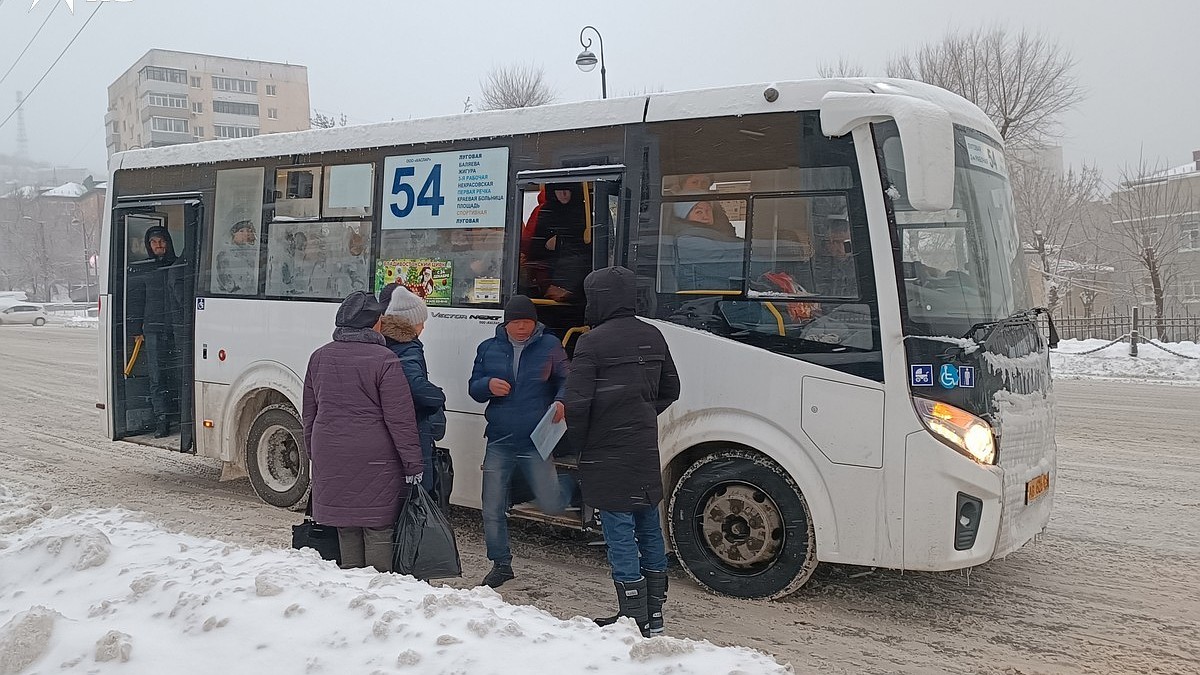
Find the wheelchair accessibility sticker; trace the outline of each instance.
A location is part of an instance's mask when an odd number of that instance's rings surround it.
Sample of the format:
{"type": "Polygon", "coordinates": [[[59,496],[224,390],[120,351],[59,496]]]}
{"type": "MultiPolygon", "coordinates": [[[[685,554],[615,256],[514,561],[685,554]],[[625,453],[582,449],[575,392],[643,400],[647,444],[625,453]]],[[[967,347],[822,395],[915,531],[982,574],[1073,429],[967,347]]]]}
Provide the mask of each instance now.
{"type": "Polygon", "coordinates": [[[205,298],[199,296],[196,300],[196,311],[203,311],[205,308],[205,298]]]}
{"type": "Polygon", "coordinates": [[[950,389],[956,388],[960,384],[959,369],[953,365],[949,364],[942,364],[939,374],[939,383],[943,388],[950,389]]]}

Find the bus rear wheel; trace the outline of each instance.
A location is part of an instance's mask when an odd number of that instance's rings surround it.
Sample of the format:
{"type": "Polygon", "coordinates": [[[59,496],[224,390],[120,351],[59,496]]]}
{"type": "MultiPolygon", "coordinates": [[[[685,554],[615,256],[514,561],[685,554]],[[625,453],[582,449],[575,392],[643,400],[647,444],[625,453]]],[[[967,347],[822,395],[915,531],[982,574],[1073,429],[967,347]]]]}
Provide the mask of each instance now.
{"type": "Polygon", "coordinates": [[[703,457],[686,470],[670,496],[668,521],[672,546],[687,573],[700,584],[718,593],[741,598],[778,599],[793,593],[808,581],[817,565],[815,534],[808,507],[797,485],[783,469],[768,459],[750,451],[728,450],[703,457]]]}
{"type": "Polygon", "coordinates": [[[277,507],[290,508],[301,504],[308,494],[310,483],[310,462],[304,442],[303,426],[294,409],[288,404],[276,404],[264,408],[255,418],[248,432],[245,449],[246,465],[252,486],[256,494],[265,502],[277,507]]]}

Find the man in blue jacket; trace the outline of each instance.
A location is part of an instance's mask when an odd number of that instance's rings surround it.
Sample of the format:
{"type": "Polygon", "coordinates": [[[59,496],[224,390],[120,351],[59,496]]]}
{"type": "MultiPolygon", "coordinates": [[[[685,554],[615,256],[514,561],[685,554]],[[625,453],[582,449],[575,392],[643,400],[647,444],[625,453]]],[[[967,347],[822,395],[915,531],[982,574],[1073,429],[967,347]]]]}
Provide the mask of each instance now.
{"type": "Polygon", "coordinates": [[[506,520],[510,486],[515,471],[520,470],[533,491],[540,509],[547,514],[563,511],[563,500],[552,463],[542,458],[531,439],[531,433],[551,406],[555,407],[554,420],[563,419],[567,363],[565,351],[557,339],[544,331],[544,326],[538,322],[534,304],[527,296],[515,295],[506,304],[502,323],[494,336],[479,345],[469,385],[469,393],[474,400],[488,403],[485,411],[487,444],[483,466],[482,489],[483,522],[487,554],[494,566],[481,583],[495,589],[514,577],[506,520]]]}

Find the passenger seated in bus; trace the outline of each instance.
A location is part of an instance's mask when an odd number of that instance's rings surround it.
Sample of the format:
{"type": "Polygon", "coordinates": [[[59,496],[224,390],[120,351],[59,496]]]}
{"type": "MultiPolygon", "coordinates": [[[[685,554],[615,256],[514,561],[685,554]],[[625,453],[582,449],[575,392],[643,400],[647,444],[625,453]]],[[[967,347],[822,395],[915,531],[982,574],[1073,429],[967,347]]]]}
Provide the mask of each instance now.
{"type": "Polygon", "coordinates": [[[817,231],[817,249],[813,259],[814,292],[822,296],[851,298],[858,296],[858,284],[848,221],[834,221],[826,227],[824,232],[817,231]]]}
{"type": "Polygon", "coordinates": [[[258,293],[257,278],[259,252],[253,223],[249,220],[239,220],[230,229],[230,242],[227,248],[218,253],[216,259],[217,290],[225,293],[238,294],[254,294],[258,293]]]}
{"type": "Polygon", "coordinates": [[[739,239],[734,228],[718,202],[712,201],[698,201],[694,202],[676,202],[673,207],[673,214],[676,219],[675,232],[682,233],[686,230],[698,228],[706,229],[723,239],[731,241],[739,239]]]}
{"type": "Polygon", "coordinates": [[[740,290],[742,286],[744,254],[744,241],[736,237],[732,232],[713,227],[711,202],[680,202],[672,205],[672,212],[680,222],[674,235],[676,287],[678,291],[724,290],[740,290]]]}
{"type": "MultiPolygon", "coordinates": [[[[682,195],[707,195],[712,194],[713,178],[712,174],[688,174],[679,182],[675,192],[682,195]]],[[[728,215],[720,202],[716,201],[709,202],[712,213],[712,224],[715,229],[723,232],[727,229],[736,236],[736,232],[728,215]]]]}
{"type": "Polygon", "coordinates": [[[547,266],[549,279],[544,297],[559,302],[578,302],[583,300],[583,279],[590,270],[590,235],[587,231],[587,221],[581,185],[576,183],[546,185],[548,196],[537,217],[536,229],[531,239],[527,259],[532,262],[542,262],[547,266]]]}

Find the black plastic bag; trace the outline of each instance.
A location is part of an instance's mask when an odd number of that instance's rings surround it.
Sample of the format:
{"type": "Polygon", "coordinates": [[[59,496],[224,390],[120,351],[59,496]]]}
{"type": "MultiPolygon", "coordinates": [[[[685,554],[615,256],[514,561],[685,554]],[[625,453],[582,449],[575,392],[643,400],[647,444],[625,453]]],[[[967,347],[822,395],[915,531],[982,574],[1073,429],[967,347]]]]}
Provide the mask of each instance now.
{"type": "Polygon", "coordinates": [[[435,447],[433,453],[433,467],[434,471],[433,482],[433,488],[430,492],[431,496],[443,514],[449,514],[450,498],[453,488],[454,472],[452,460],[449,449],[435,447]]]}
{"type": "Polygon", "coordinates": [[[412,486],[411,492],[402,509],[394,532],[392,572],[410,575],[418,579],[424,580],[462,576],[461,563],[453,531],[445,515],[437,506],[427,491],[418,484],[412,486]]]}
{"type": "Polygon", "coordinates": [[[301,524],[293,526],[292,545],[293,549],[311,548],[317,551],[323,559],[336,561],[340,566],[341,562],[340,544],[336,527],[318,524],[308,516],[301,524]]]}

